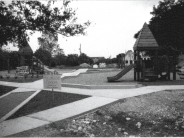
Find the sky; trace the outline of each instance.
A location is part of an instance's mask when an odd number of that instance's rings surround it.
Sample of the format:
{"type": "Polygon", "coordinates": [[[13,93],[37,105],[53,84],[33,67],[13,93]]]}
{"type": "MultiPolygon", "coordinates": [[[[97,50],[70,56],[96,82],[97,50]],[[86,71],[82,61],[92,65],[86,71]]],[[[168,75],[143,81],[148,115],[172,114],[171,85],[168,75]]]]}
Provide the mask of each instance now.
{"type": "MultiPolygon", "coordinates": [[[[86,54],[90,57],[103,57],[107,58],[111,57],[112,58],[121,53],[124,53],[129,50],[133,50],[133,46],[136,40],[133,38],[134,34],[138,32],[142,27],[145,22],[148,23],[152,16],[150,13],[153,9],[153,5],[158,5],[158,0],[74,0],[70,3],[70,7],[78,10],[76,11],[79,22],[84,22],[89,20],[91,23],[90,27],[87,30],[87,36],[78,36],[74,37],[66,38],[60,35],[59,34],[59,39],[58,43],[63,50],[66,55],[71,54],[79,54],[79,48],[81,44],[81,52],[86,54]]],[[[42,34],[36,33],[30,37],[29,43],[34,52],[39,48],[37,38],[42,34]]],[[[58,6],[62,4],[62,0],[57,0],[56,4],[58,6]]],[[[41,2],[46,2],[46,0],[44,1],[41,2]]]]}

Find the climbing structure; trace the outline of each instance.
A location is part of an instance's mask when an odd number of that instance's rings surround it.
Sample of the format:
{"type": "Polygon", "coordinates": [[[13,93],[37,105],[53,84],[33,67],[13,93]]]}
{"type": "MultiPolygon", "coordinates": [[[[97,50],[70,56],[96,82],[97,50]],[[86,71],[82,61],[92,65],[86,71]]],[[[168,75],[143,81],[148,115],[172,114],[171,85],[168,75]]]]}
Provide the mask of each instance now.
{"type": "Polygon", "coordinates": [[[153,35],[151,31],[146,23],[144,23],[143,28],[142,28],[136,41],[133,48],[134,50],[134,60],[136,64],[134,71],[134,80],[138,80],[139,81],[141,79],[145,80],[146,78],[151,79],[156,79],[158,76],[156,69],[158,56],[158,52],[159,46],[153,35]],[[141,56],[143,56],[144,53],[146,53],[146,51],[151,51],[155,54],[154,58],[146,63],[141,56]],[[153,66],[153,59],[154,61],[155,62],[153,66]],[[149,65],[148,67],[148,63],[152,63],[149,65]]]}
{"type": "Polygon", "coordinates": [[[158,44],[148,25],[145,22],[133,47],[134,51],[134,59],[135,63],[134,72],[134,78],[135,82],[137,79],[138,81],[147,79],[151,80],[155,80],[159,77],[158,76],[162,78],[167,78],[169,81],[170,79],[170,71],[174,72],[173,73],[173,80],[177,79],[176,78],[175,66],[174,65],[172,59],[172,57],[168,57],[167,55],[162,56],[158,56],[159,45],[158,44]],[[152,53],[150,57],[145,54],[147,53],[152,53]],[[165,75],[162,74],[164,71],[165,75]]]}

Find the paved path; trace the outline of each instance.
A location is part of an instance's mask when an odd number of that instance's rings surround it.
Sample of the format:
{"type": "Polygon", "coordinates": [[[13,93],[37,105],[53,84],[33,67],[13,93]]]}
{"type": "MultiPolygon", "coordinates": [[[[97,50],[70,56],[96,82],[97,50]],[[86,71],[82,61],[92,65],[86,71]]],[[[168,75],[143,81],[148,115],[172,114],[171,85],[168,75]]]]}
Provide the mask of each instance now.
{"type": "MultiPolygon", "coordinates": [[[[90,111],[105,105],[116,101],[120,99],[139,95],[165,90],[180,89],[184,89],[184,86],[180,85],[174,85],[170,86],[166,85],[168,86],[150,86],[131,89],[86,89],[72,88],[62,87],[61,91],[57,90],[60,92],[76,93],[77,94],[91,95],[92,97],[87,98],[82,100],[67,104],[43,111],[14,119],[1,122],[0,125],[0,136],[6,136],[18,133],[27,130],[39,127],[40,126],[64,119],[90,111]]],[[[40,90],[43,88],[43,84],[42,80],[40,80],[35,82],[27,84],[27,83],[22,84],[16,83],[8,83],[0,82],[0,84],[10,86],[14,86],[19,87],[18,89],[14,90],[13,89],[13,93],[17,93],[21,92],[23,93],[29,90],[40,90]]],[[[87,70],[78,70],[75,72],[64,74],[61,76],[68,76],[77,75],[86,71],[87,70]]]]}

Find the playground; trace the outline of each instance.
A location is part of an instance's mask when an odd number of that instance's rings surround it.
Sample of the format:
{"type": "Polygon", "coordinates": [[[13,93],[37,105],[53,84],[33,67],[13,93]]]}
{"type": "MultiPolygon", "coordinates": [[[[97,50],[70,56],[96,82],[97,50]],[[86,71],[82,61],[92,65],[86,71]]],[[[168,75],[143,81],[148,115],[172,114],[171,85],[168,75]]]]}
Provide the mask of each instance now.
{"type": "Polygon", "coordinates": [[[19,66],[16,70],[6,71],[1,71],[0,86],[1,90],[0,101],[1,106],[0,121],[0,136],[22,136],[26,137],[35,136],[70,136],[68,137],[79,136],[91,137],[98,136],[102,137],[109,136],[118,136],[116,137],[127,136],[183,136],[184,123],[183,110],[183,105],[184,97],[183,90],[184,81],[181,76],[181,72],[177,72],[173,58],[167,55],[161,56],[158,55],[159,48],[157,43],[149,29],[147,24],[144,24],[140,34],[134,46],[134,60],[131,64],[126,66],[122,69],[118,68],[111,68],[95,69],[91,68],[69,69],[64,69],[50,68],[44,65],[40,60],[35,57],[30,58],[29,65],[19,66]],[[61,78],[61,90],[55,89],[44,89],[43,78],[44,73],[46,75],[59,75],[61,78]],[[149,59],[145,59],[145,53],[152,51],[149,59]]]}

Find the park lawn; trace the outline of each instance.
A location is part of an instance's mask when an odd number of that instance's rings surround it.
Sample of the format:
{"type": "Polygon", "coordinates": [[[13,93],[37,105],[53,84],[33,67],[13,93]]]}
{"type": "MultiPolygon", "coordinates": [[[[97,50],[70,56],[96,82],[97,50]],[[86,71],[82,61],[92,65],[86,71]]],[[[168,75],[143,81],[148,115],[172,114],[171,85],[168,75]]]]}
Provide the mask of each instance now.
{"type": "Polygon", "coordinates": [[[121,70],[115,70],[113,71],[98,71],[100,72],[96,71],[90,71],[86,73],[84,73],[74,77],[66,77],[62,79],[62,83],[76,84],[89,85],[122,85],[124,83],[136,83],[138,82],[133,82],[133,70],[132,70],[122,77],[123,78],[117,81],[118,82],[109,83],[107,79],[107,77],[113,76],[117,75],[120,71],[121,70]]]}
{"type": "Polygon", "coordinates": [[[53,91],[42,90],[42,91],[37,94],[37,95],[21,108],[14,114],[10,117],[7,119],[12,119],[23,116],[27,115],[41,111],[45,110],[58,106],[66,104],[80,100],[86,98],[90,97],[90,96],[75,94],[61,92],[57,92],[53,91]]]}
{"type": "Polygon", "coordinates": [[[67,119],[37,128],[16,134],[11,136],[34,137],[95,137],[165,137],[184,137],[184,110],[183,106],[184,102],[184,90],[169,90],[167,91],[162,91],[154,93],[147,94],[139,96],[127,98],[120,100],[117,102],[100,108],[96,111],[89,113],[73,118],[67,119]]]}
{"type": "MultiPolygon", "coordinates": [[[[152,82],[148,81],[142,82],[134,81],[134,71],[133,69],[127,73],[121,78],[118,80],[114,82],[109,82],[107,81],[107,77],[109,77],[117,75],[120,71],[121,70],[106,71],[100,70],[102,71],[96,70],[90,70],[86,72],[88,73],[84,73],[74,77],[66,77],[62,79],[62,83],[74,84],[87,85],[123,85],[128,84],[126,85],[133,84],[142,84],[143,86],[160,85],[184,85],[184,80],[181,80],[177,74],[176,77],[177,80],[172,80],[168,81],[168,80],[163,81],[159,80],[152,82]]],[[[171,75],[171,80],[172,78],[172,73],[171,75]]]]}
{"type": "Polygon", "coordinates": [[[0,85],[0,96],[4,95],[4,94],[8,93],[13,90],[17,88],[18,87],[6,86],[0,85]]]}

